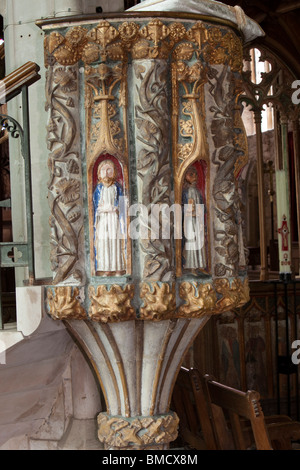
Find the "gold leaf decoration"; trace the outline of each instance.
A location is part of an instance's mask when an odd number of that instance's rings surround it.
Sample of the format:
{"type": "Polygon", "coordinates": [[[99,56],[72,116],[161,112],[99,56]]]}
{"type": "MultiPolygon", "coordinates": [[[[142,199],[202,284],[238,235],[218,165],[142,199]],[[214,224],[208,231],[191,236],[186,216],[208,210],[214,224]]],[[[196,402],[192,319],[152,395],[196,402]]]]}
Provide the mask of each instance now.
{"type": "Polygon", "coordinates": [[[89,43],[85,45],[82,51],[82,55],[81,57],[84,63],[89,64],[93,62],[95,62],[99,59],[100,51],[99,47],[97,44],[91,43],[89,43]]]}
{"type": "Polygon", "coordinates": [[[204,42],[207,41],[208,33],[208,32],[204,24],[200,21],[193,25],[192,27],[187,33],[186,35],[188,39],[197,45],[199,50],[201,50],[204,42]]]}
{"type": "Polygon", "coordinates": [[[47,298],[49,309],[50,316],[54,319],[63,320],[69,319],[74,319],[78,320],[87,318],[86,312],[79,299],[79,291],[78,287],[73,288],[70,286],[61,286],[53,288],[48,288],[47,293],[47,298]]]}
{"type": "Polygon", "coordinates": [[[187,282],[183,282],[180,286],[179,290],[179,294],[182,299],[186,302],[178,308],[177,317],[182,317],[191,318],[214,313],[216,305],[217,298],[216,293],[212,285],[208,283],[206,284],[200,284],[198,287],[196,283],[187,282]]]}
{"type": "Polygon", "coordinates": [[[57,32],[51,32],[45,44],[46,52],[53,58],[48,58],[48,64],[54,64],[53,60],[63,65],[73,65],[81,59],[87,64],[98,61],[100,53],[103,61],[108,59],[115,60],[127,60],[127,52],[130,52],[133,59],[152,58],[167,58],[174,47],[174,54],[175,60],[190,60],[195,52],[197,58],[203,51],[205,62],[217,64],[225,63],[230,65],[233,71],[241,71],[243,59],[242,41],[231,31],[224,27],[208,25],[200,21],[196,22],[188,31],[182,22],[175,22],[168,24],[158,19],[154,19],[145,24],[125,21],[117,29],[106,20],[100,21],[98,25],[90,31],[81,26],[75,26],[69,29],[64,36],[57,32]]]}
{"type": "Polygon", "coordinates": [[[68,65],[73,65],[78,62],[79,58],[80,58],[78,49],[69,45],[61,45],[53,54],[53,55],[57,61],[58,62],[63,65],[67,66],[68,65]]]}
{"type": "Polygon", "coordinates": [[[143,305],[140,310],[140,319],[147,320],[158,321],[171,318],[175,315],[176,308],[175,284],[170,285],[166,283],[161,284],[157,283],[142,283],[140,291],[140,296],[143,301],[143,305]]]}
{"type": "Polygon", "coordinates": [[[213,283],[201,284],[198,285],[197,282],[184,282],[179,286],[179,297],[185,301],[178,309],[176,317],[197,318],[206,315],[220,314],[245,305],[250,300],[248,278],[244,282],[238,278],[233,279],[231,282],[225,278],[221,278],[219,279],[215,279],[213,283]]]}
{"type": "Polygon", "coordinates": [[[157,19],[156,19],[149,22],[148,25],[144,26],[140,31],[140,35],[145,38],[148,39],[152,40],[155,46],[159,46],[157,45],[168,36],[170,32],[169,28],[159,20],[157,19]]]}
{"type": "Polygon", "coordinates": [[[174,22],[176,23],[172,23],[169,27],[169,33],[170,39],[174,42],[178,42],[183,39],[186,33],[186,29],[184,25],[183,24],[179,22],[174,22]]]}
{"type": "Polygon", "coordinates": [[[68,30],[68,31],[65,36],[65,39],[74,46],[79,44],[83,41],[84,41],[88,40],[86,39],[87,29],[80,26],[76,26],[68,30]]]}
{"type": "Polygon", "coordinates": [[[177,47],[174,52],[174,56],[176,59],[177,60],[189,60],[191,59],[194,52],[194,48],[193,44],[185,42],[186,43],[182,43],[178,46],[177,47]]]}
{"type": "Polygon", "coordinates": [[[100,45],[104,48],[114,40],[119,34],[117,30],[112,26],[111,27],[110,23],[104,20],[99,23],[95,28],[90,31],[87,36],[93,41],[100,45]]]}
{"type": "Polygon", "coordinates": [[[133,41],[136,37],[138,33],[139,29],[139,25],[133,22],[125,22],[120,25],[118,30],[121,38],[124,42],[128,42],[133,41]]]}
{"type": "Polygon", "coordinates": [[[131,304],[134,294],[134,285],[127,285],[124,287],[117,285],[108,286],[104,285],[101,285],[96,287],[90,286],[89,289],[90,306],[89,311],[90,318],[94,321],[105,323],[110,322],[114,322],[127,321],[135,319],[135,310],[131,304]]]}
{"type": "Polygon", "coordinates": [[[48,48],[50,54],[52,54],[56,48],[57,49],[65,40],[64,36],[57,32],[53,32],[49,35],[48,48]]]}

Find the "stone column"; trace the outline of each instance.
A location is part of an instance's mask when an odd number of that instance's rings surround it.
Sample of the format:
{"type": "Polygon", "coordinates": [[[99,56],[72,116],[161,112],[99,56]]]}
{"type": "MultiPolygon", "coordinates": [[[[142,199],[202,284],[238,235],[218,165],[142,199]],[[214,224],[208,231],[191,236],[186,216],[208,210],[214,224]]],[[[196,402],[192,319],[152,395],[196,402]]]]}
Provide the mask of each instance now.
{"type": "Polygon", "coordinates": [[[64,2],[58,1],[60,0],[55,0],[55,4],[54,6],[55,12],[55,16],[60,17],[68,16],[79,15],[83,13],[84,9],[83,10],[82,0],[65,0],[64,2]]]}

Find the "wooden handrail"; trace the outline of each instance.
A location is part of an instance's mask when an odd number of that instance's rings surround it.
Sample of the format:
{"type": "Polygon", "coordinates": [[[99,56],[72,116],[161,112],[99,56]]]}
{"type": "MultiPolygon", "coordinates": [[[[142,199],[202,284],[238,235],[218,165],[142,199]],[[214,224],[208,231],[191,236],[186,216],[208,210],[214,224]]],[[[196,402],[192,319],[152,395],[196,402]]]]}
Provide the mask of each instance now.
{"type": "Polygon", "coordinates": [[[0,102],[8,102],[14,97],[21,93],[23,86],[29,86],[37,81],[41,78],[39,74],[40,67],[35,63],[29,61],[20,67],[3,78],[2,82],[2,86],[0,88],[0,102]]]}

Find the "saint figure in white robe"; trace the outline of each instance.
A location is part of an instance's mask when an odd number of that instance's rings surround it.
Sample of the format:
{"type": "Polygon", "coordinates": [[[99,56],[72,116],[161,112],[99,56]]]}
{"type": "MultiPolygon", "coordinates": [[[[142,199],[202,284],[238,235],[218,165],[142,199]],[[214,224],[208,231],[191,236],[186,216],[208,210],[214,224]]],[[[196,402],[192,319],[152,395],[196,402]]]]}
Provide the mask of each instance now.
{"type": "Polygon", "coordinates": [[[205,208],[203,198],[197,186],[198,176],[196,168],[190,167],[186,172],[184,185],[182,195],[182,200],[184,211],[184,232],[183,255],[183,268],[192,271],[205,268],[207,264],[206,257],[205,234],[204,218],[205,216],[205,208]]]}
{"type": "Polygon", "coordinates": [[[124,200],[122,186],[116,180],[116,169],[112,160],[107,159],[100,163],[97,171],[98,183],[94,191],[93,197],[94,213],[94,234],[95,264],[96,274],[103,275],[123,275],[126,271],[124,233],[125,233],[124,200]]]}

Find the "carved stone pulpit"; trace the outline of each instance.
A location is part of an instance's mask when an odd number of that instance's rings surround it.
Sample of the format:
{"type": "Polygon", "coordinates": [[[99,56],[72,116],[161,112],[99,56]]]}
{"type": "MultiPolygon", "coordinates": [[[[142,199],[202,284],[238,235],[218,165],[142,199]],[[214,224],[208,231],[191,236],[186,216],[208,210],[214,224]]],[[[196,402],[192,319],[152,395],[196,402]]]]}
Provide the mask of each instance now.
{"type": "Polygon", "coordinates": [[[47,288],[47,311],[54,319],[63,321],[75,340],[79,342],[95,371],[106,402],[106,410],[98,415],[99,438],[107,449],[166,449],[177,436],[178,418],[170,409],[173,386],[186,352],[209,317],[243,305],[249,298],[243,231],[243,211],[238,177],[247,160],[247,142],[238,101],[240,93],[240,74],[243,63],[243,42],[261,34],[260,28],[237,8],[233,9],[214,1],[187,2],[185,14],[175,10],[178,2],[167,0],[156,5],[163,10],[152,10],[148,0],[125,13],[49,19],[38,22],[45,32],[45,61],[47,72],[46,105],[49,116],[48,126],[49,170],[48,197],[51,210],[51,260],[54,282],[47,288]]]}

